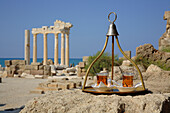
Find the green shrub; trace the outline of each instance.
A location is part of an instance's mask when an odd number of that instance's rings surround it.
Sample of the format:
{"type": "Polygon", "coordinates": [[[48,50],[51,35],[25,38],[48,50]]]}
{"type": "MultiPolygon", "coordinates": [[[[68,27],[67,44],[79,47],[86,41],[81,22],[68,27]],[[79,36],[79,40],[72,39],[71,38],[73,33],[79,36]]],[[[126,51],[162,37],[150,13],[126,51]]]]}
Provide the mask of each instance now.
{"type": "Polygon", "coordinates": [[[162,51],[166,52],[170,52],[170,47],[166,47],[168,48],[163,48],[162,51]]]}
{"type": "Polygon", "coordinates": [[[135,60],[136,65],[137,64],[140,64],[144,66],[146,68],[150,67],[148,66],[152,64],[156,65],[162,69],[168,71],[170,71],[170,67],[169,69],[170,66],[170,65],[169,65],[164,62],[160,60],[154,61],[150,59],[143,58],[142,56],[138,56],[135,60]]]}
{"type": "MultiPolygon", "coordinates": [[[[106,52],[104,53],[103,54],[96,62],[95,62],[90,71],[91,74],[94,75],[97,73],[98,73],[104,69],[102,68],[105,68],[110,71],[111,71],[112,62],[112,58],[110,53],[106,52]]],[[[97,57],[100,53],[102,51],[98,51],[95,55],[91,56],[89,56],[88,61],[89,62],[86,64],[89,64],[85,66],[86,72],[87,70],[90,65],[97,57]]],[[[115,54],[114,59],[114,65],[121,65],[122,63],[121,59],[120,61],[117,54],[116,56],[115,54]]]]}

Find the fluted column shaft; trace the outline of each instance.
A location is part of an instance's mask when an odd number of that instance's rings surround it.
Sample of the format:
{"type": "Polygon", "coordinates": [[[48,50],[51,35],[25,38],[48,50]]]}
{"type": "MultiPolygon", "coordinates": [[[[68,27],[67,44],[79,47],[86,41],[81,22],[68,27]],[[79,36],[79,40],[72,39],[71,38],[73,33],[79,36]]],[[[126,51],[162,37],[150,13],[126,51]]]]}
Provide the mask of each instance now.
{"type": "Polygon", "coordinates": [[[48,58],[47,53],[47,34],[44,34],[44,54],[43,61],[43,65],[47,65],[47,56],[48,58]]]}
{"type": "Polygon", "coordinates": [[[65,57],[65,51],[64,53],[65,49],[65,34],[63,32],[61,35],[61,65],[65,65],[64,59],[65,57]]]}
{"type": "Polygon", "coordinates": [[[54,65],[57,65],[58,63],[58,34],[55,34],[55,46],[54,51],[55,49],[54,54],[54,65]]]}
{"type": "Polygon", "coordinates": [[[36,63],[37,61],[37,34],[33,34],[33,63],[36,63]]]}
{"type": "Polygon", "coordinates": [[[69,34],[66,34],[66,53],[65,62],[68,67],[69,65],[69,34]]]}
{"type": "Polygon", "coordinates": [[[31,64],[30,63],[30,31],[29,30],[25,30],[25,60],[27,65],[31,64]]]}

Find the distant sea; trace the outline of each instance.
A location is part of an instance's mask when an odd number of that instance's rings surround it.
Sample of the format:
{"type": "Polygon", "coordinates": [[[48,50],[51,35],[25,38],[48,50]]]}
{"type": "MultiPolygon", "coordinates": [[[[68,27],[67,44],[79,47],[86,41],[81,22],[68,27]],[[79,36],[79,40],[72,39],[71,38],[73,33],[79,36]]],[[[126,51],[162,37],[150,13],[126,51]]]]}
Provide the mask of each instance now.
{"type": "MultiPolygon", "coordinates": [[[[5,60],[24,60],[24,58],[0,58],[0,65],[3,67],[5,67],[5,60]]],[[[82,58],[70,58],[69,60],[69,64],[73,64],[73,62],[75,66],[76,65],[80,62],[82,62],[82,58]]],[[[42,62],[43,60],[43,58],[37,58],[37,62],[42,62]]],[[[61,60],[59,57],[58,61],[59,59],[59,65],[61,61],[61,60]]],[[[53,60],[54,63],[54,58],[49,58],[49,59],[53,60]]],[[[30,58],[30,62],[32,62],[32,60],[34,59],[30,58]]]]}

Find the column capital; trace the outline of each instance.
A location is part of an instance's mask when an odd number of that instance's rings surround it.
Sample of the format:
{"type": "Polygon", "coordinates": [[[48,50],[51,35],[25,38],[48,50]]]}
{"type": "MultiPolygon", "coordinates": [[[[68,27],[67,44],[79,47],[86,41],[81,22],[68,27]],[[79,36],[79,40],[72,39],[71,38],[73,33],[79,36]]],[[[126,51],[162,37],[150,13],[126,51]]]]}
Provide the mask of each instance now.
{"type": "Polygon", "coordinates": [[[57,34],[57,37],[59,33],[54,33],[55,37],[57,34]]]}
{"type": "Polygon", "coordinates": [[[33,34],[34,37],[38,35],[37,34],[33,34]]]}
{"type": "Polygon", "coordinates": [[[43,33],[44,36],[47,36],[49,34],[47,33],[43,33]]]}

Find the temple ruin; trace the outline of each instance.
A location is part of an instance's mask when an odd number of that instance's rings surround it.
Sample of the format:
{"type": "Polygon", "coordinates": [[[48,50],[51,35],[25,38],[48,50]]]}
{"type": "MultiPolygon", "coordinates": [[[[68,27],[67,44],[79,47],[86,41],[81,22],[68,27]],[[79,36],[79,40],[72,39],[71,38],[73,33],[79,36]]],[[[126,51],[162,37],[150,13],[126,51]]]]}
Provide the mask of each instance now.
{"type": "MultiPolygon", "coordinates": [[[[32,29],[33,39],[33,63],[36,63],[37,61],[37,35],[39,34],[43,34],[44,38],[44,52],[43,61],[43,65],[47,65],[48,54],[47,47],[47,34],[52,33],[53,33],[55,37],[55,41],[54,56],[54,65],[58,65],[58,35],[60,32],[61,36],[61,65],[64,65],[69,66],[69,37],[70,29],[73,25],[70,23],[66,23],[62,21],[58,20],[57,19],[54,23],[54,26],[49,26],[51,27],[46,26],[42,26],[42,28],[34,28],[32,29]],[[66,43],[65,40],[65,36],[66,38],[66,43]]],[[[25,30],[25,59],[28,64],[29,64],[29,46],[29,33],[28,29],[26,32],[25,30]]]]}

